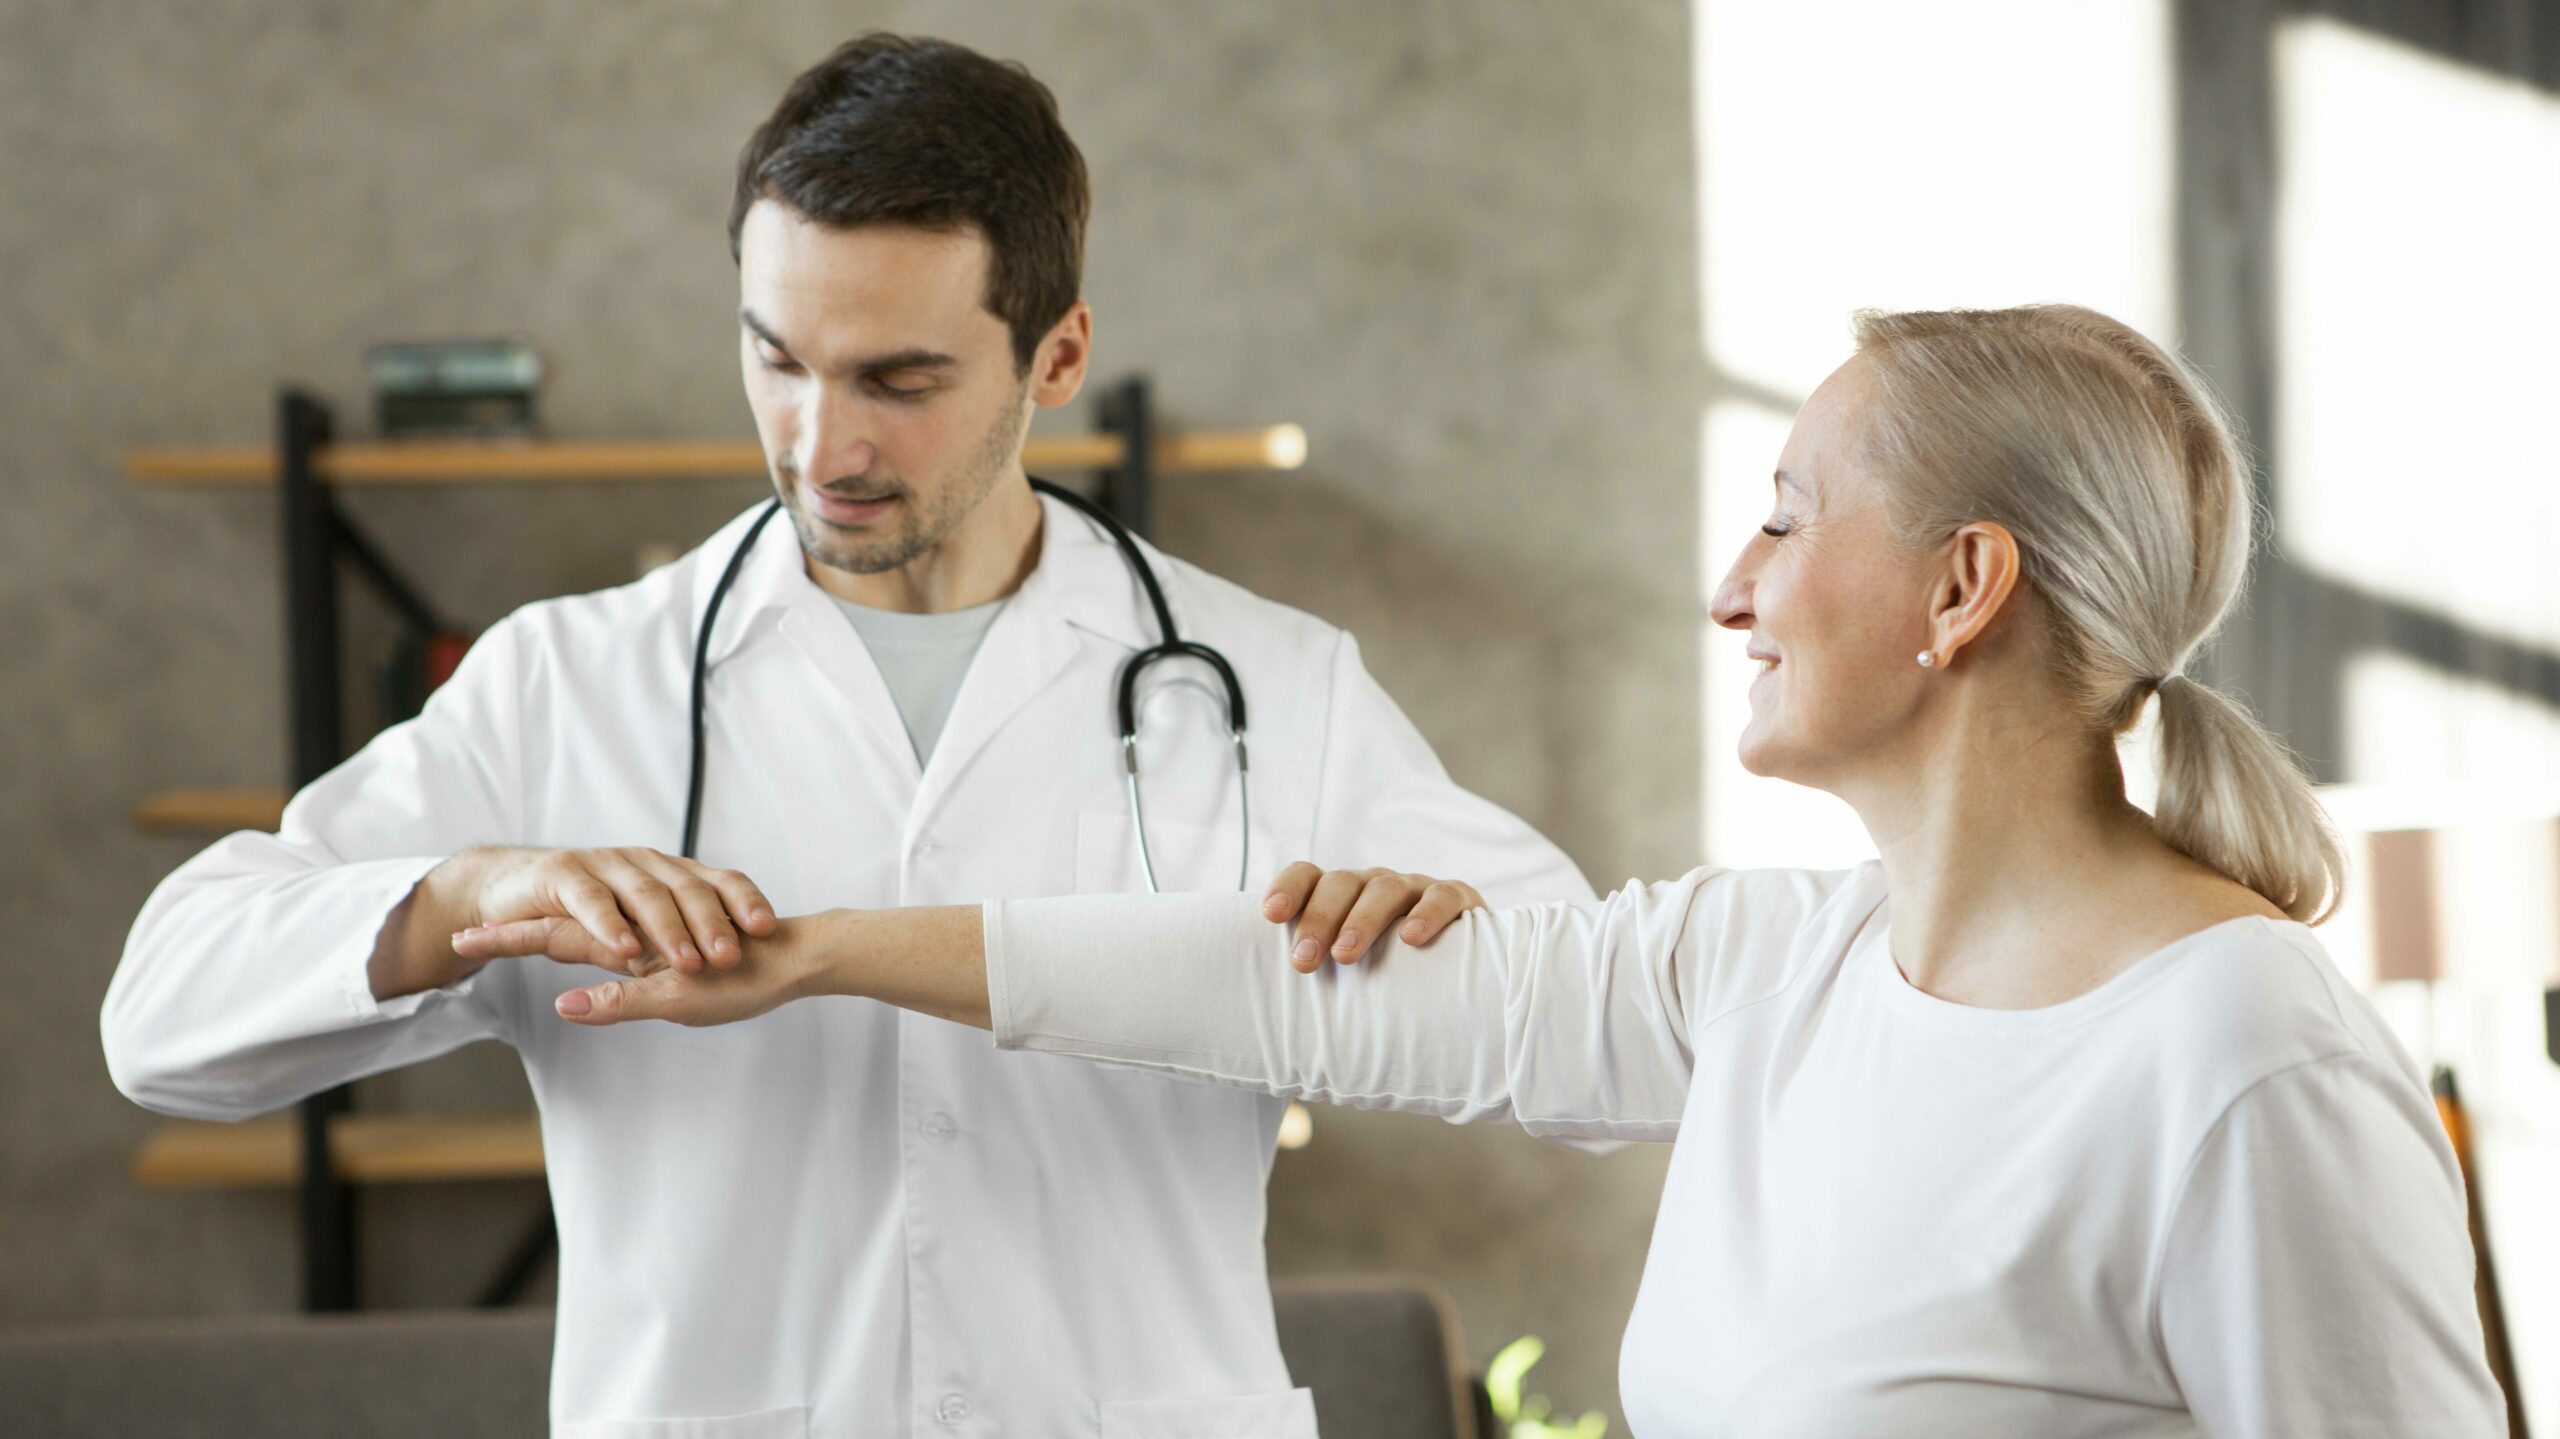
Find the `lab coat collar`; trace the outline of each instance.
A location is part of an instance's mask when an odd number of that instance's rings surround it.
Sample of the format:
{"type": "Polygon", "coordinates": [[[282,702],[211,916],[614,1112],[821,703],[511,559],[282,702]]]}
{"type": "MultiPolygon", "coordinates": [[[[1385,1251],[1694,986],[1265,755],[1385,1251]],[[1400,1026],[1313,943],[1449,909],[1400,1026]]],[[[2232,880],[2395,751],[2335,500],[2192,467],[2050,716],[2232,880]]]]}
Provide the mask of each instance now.
{"type": "MultiPolygon", "coordinates": [[[[1044,519],[1040,558],[1011,599],[1008,609],[1049,616],[1133,650],[1155,642],[1154,620],[1143,590],[1109,536],[1096,523],[1057,500],[1042,495],[1044,519]]],[[[805,560],[788,514],[778,514],[760,533],[722,607],[708,657],[715,666],[781,613],[823,595],[806,573],[805,560]]],[[[722,527],[697,551],[699,562],[691,579],[688,636],[694,636],[722,571],[766,504],[760,502],[722,527]]],[[[1162,573],[1162,557],[1142,540],[1139,548],[1162,573]]]]}
{"type": "MultiPolygon", "coordinates": [[[[1083,630],[1134,650],[1156,642],[1155,621],[1142,587],[1111,538],[1098,523],[1057,499],[1042,495],[1044,522],[1040,559],[1014,596],[1013,604],[1034,612],[1049,612],[1083,630]]],[[[1164,557],[1141,539],[1138,546],[1163,583],[1164,557]]]]}

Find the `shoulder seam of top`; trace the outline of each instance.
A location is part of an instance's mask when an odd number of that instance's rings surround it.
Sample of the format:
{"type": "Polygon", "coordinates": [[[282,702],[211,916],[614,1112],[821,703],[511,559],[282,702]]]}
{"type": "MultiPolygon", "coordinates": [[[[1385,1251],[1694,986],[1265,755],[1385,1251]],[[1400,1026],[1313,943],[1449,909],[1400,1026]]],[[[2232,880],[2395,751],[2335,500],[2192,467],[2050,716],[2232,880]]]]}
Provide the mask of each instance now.
{"type": "MultiPolygon", "coordinates": [[[[1804,968],[1794,967],[1788,970],[1780,983],[1766,993],[1738,1001],[1704,1019],[1694,1032],[1683,1038],[1693,1055],[1705,1031],[1733,1016],[1786,995],[1803,978],[1804,968]]],[[[1789,935],[1790,946],[1817,922],[1854,880],[1846,880],[1789,935]]],[[[1850,939],[1853,943],[1884,899],[1880,893],[1875,902],[1867,907],[1850,939]]],[[[1869,860],[1851,868],[1853,872],[1878,862],[1869,860]]],[[[1725,870],[1717,877],[1747,872],[1738,870],[1725,870]]],[[[1684,915],[1682,928],[1685,933],[1691,920],[1684,915]]]]}
{"type": "Polygon", "coordinates": [[[2354,1042],[2357,1052],[2370,1053],[2372,1049],[2348,1022],[2339,999],[2333,970],[2325,954],[2304,948],[2299,935],[2277,929],[2274,923],[2261,917],[2262,930],[2278,938],[2297,962],[2307,967],[2329,1006],[2329,1015],[2339,1034],[2354,1042]]]}
{"type": "Polygon", "coordinates": [[[2230,1098],[2200,1134],[2183,1167],[2145,1269],[2147,1329],[2163,1368],[2172,1368],[2162,1325],[2163,1282],[2167,1252],[2190,1194],[2193,1179],[2205,1155],[2240,1104],[2275,1081],[2322,1065],[2343,1061],[2379,1062],[2369,1050],[2360,1046],[2306,1058],[2277,1068],[2244,1086],[2230,1098]]]}

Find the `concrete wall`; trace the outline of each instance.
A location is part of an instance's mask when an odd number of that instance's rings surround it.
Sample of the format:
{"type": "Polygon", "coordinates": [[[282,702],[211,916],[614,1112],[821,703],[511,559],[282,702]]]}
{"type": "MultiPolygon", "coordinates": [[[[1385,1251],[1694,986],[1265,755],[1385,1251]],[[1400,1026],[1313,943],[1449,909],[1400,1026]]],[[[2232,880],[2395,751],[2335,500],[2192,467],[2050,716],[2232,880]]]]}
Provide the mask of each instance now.
{"type": "MultiPolygon", "coordinates": [[[[1278,7],[1095,0],[1069,5],[206,3],[181,10],[15,0],[0,6],[0,594],[0,916],[14,942],[0,1024],[0,1323],[290,1308],[295,1291],[291,1200],[281,1193],[137,1192],[124,1169],[151,1122],[107,1083],[94,1018],[129,921],[154,882],[198,843],[136,835],[131,802],[164,786],[273,783],[283,769],[279,592],[270,495],[140,489],[118,477],[129,446],[264,442],[279,380],[313,383],[362,429],[361,349],[381,338],[528,335],[552,358],[547,417],[567,437],[745,437],[722,223],[734,150],[792,73],[861,27],[930,29],[1027,62],[1056,90],[1097,180],[1089,273],[1102,375],[1151,372],[1171,425],[1305,424],[1315,460],[1301,473],[1168,484],[1161,533],[1172,550],[1347,626],[1457,775],[1555,834],[1601,885],[1686,868],[1698,834],[1694,214],[1684,9],[1672,0],[1561,6],[1530,0],[1278,7]]],[[[1524,1330],[1551,1342],[1536,1383],[1567,1406],[1614,1406],[1614,1357],[1662,1175],[1659,1150],[1593,1160],[1520,1138],[1385,1116],[1323,1112],[1314,1146],[1279,1163],[1270,1244],[1280,1270],[1427,1269],[1456,1291],[1478,1357],[1524,1330]]],[[[477,624],[535,597],[618,582],[642,542],[696,539],[759,492],[740,484],[362,493],[348,504],[440,604],[477,624]]],[[[368,1286],[382,1305],[461,1303],[541,1200],[538,1185],[473,1184],[375,1192],[366,1199],[368,1286]]],[[[367,1105],[504,1108],[525,1102],[512,1055],[487,1046],[366,1085],[367,1105]]]]}

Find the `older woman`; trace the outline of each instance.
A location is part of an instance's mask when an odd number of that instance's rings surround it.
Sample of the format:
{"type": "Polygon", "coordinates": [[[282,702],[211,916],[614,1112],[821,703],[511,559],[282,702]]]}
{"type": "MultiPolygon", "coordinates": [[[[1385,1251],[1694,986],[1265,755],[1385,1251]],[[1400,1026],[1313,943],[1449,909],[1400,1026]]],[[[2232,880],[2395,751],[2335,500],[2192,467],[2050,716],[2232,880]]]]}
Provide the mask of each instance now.
{"type": "MultiPolygon", "coordinates": [[[[1639,1434],[1811,1436],[2497,1435],[2504,1407],[2483,1362],[2459,1172],[2411,1064],[2308,929],[2336,905],[2340,855],[2297,764],[2236,701],[2183,671],[2239,591],[2252,535],[2246,463],[2205,389],[2179,361],[2118,322],[2076,307],[1860,316],[1856,353],[1807,401],[1778,465],[1772,515],[1719,587],[1714,612],[1759,666],[1741,758],[1751,770],[1837,793],[1860,813],[1881,858],[1845,872],[1703,870],[1587,904],[1462,915],[1423,955],[1409,952],[1467,900],[1444,887],[1361,967],[1301,976],[1329,941],[1356,955],[1421,887],[1389,876],[1340,920],[1357,877],[1293,875],[1274,917],[1314,889],[1324,913],[1284,931],[1232,897],[1082,898],[799,919],[734,972],[657,973],[562,996],[576,1022],[743,1019],[803,993],[862,994],[995,1029],[998,1041],[1311,1098],[1677,1145],[1641,1293],[1624,1341],[1623,1403],[1639,1434]],[[2163,766],[2156,813],[2127,803],[2116,743],[2155,702],[2163,766]]],[[[539,922],[459,937],[466,950],[579,957],[583,935],[539,922]]]]}

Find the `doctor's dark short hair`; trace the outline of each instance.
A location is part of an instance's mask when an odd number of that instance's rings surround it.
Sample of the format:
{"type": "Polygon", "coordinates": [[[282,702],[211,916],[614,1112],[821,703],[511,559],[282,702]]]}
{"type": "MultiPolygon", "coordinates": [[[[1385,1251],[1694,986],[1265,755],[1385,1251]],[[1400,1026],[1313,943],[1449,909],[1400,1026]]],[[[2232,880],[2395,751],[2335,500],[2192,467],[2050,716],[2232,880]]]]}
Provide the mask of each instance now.
{"type": "Polygon", "coordinates": [[[1027,373],[1040,341],[1080,297],[1082,245],[1091,202],[1084,161],[1061,123],[1053,94],[1018,63],[996,61],[952,42],[873,32],[849,41],[794,80],[740,153],[728,233],[734,261],[746,213],[759,200],[773,200],[830,229],[889,224],[945,232],[975,227],[990,245],[987,308],[1009,327],[1017,373],[1027,373]]]}

